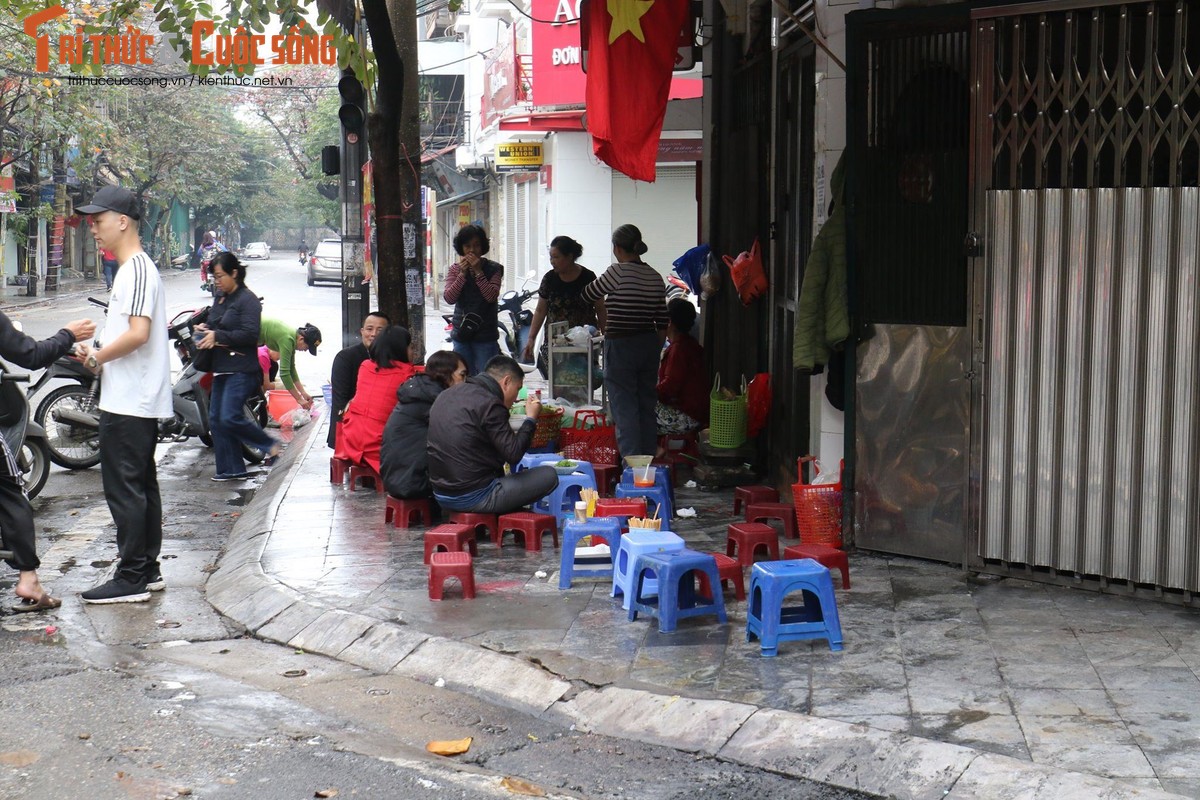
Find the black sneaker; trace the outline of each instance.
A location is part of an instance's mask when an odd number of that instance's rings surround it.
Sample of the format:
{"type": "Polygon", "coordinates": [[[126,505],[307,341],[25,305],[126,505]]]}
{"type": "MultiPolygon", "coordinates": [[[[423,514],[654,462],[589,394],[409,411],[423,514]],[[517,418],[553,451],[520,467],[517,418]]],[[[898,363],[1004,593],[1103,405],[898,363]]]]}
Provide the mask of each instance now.
{"type": "Polygon", "coordinates": [[[219,473],[212,476],[211,480],[217,482],[235,481],[247,479],[251,477],[250,473],[245,472],[231,474],[223,473],[219,473]]]}
{"type": "Polygon", "coordinates": [[[81,598],[85,603],[94,604],[108,604],[142,602],[149,601],[150,595],[145,583],[134,583],[118,578],[114,578],[106,583],[81,593],[81,598]]]}
{"type": "Polygon", "coordinates": [[[166,587],[165,581],[160,573],[156,573],[146,580],[146,590],[153,592],[164,591],[166,587]]]}

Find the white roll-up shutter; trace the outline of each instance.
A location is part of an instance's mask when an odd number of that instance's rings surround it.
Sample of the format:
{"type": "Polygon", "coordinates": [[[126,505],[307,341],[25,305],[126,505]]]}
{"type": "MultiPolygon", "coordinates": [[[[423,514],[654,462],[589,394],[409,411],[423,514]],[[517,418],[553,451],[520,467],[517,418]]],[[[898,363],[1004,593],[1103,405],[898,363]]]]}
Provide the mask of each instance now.
{"type": "Polygon", "coordinates": [[[643,259],[664,274],[672,271],[672,262],[687,250],[698,244],[698,203],[696,197],[696,169],[693,164],[675,166],[658,165],[655,183],[636,182],[615,170],[612,175],[612,225],[614,229],[623,224],[632,223],[639,228],[649,249],[643,259]]]}

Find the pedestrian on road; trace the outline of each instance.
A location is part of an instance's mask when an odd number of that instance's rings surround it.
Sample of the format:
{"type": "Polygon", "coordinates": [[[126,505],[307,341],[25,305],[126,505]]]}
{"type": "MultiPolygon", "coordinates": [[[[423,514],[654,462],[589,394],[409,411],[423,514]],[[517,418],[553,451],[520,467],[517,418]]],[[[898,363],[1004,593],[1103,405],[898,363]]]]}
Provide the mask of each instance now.
{"type": "Polygon", "coordinates": [[[663,277],[640,258],[648,249],[638,228],[630,223],[617,228],[612,235],[613,252],[616,260],[599,278],[583,288],[582,297],[592,303],[604,297],[607,315],[604,346],[604,378],[615,423],[619,450],[623,456],[655,454],[657,439],[656,414],[658,367],[668,322],[663,277]]]}
{"type": "Polygon", "coordinates": [[[309,322],[298,328],[293,328],[281,321],[269,318],[262,318],[260,326],[259,345],[265,345],[274,353],[278,353],[279,377],[285,387],[301,407],[308,409],[312,407],[312,398],[305,389],[295,369],[295,351],[308,351],[315,357],[322,338],[320,330],[309,322]]]}
{"type": "Polygon", "coordinates": [[[442,507],[450,510],[495,514],[509,513],[549,494],[557,484],[558,478],[554,467],[542,466],[504,475],[504,466],[518,463],[530,446],[542,405],[534,396],[526,399],[526,417],[516,432],[509,424],[509,412],[523,384],[524,374],[518,362],[508,356],[492,357],[482,374],[469,378],[464,384],[442,392],[432,404],[429,420],[428,453],[429,475],[435,498],[442,507]]]}
{"type": "Polygon", "coordinates": [[[113,579],[81,594],[83,601],[98,604],[147,601],[149,592],[164,589],[159,560],[162,541],[162,508],[154,457],[159,419],[172,416],[170,369],[165,293],[156,265],[142,249],[139,236],[140,210],[134,194],[118,186],[103,186],[89,203],[76,211],[90,215],[90,229],[99,246],[112,250],[121,265],[115,277],[102,337],[103,349],[90,350],[84,363],[101,377],[99,437],[103,490],[117,529],[117,544],[120,557],[113,579]]]}
{"type": "Polygon", "coordinates": [[[401,326],[389,326],[376,338],[371,350],[371,358],[360,365],[355,394],[345,411],[339,432],[335,456],[351,463],[369,465],[377,474],[380,470],[380,451],[386,422],[397,402],[397,389],[416,373],[416,368],[412,365],[411,338],[408,330],[401,326]]]}
{"type": "Polygon", "coordinates": [[[100,252],[103,274],[107,290],[111,292],[114,278],[119,267],[119,263],[115,255],[110,250],[101,248],[100,252]]]}
{"type": "Polygon", "coordinates": [[[212,481],[242,480],[249,477],[242,452],[243,443],[258,450],[267,458],[275,459],[282,446],[244,413],[245,402],[257,392],[263,380],[257,344],[260,332],[261,303],[258,297],[245,286],[246,267],[233,253],[221,252],[212,262],[212,271],[216,287],[220,290],[212,305],[206,323],[196,327],[203,336],[196,344],[200,350],[212,350],[212,368],[213,378],[209,410],[209,418],[216,468],[212,481]]]}
{"type": "Polygon", "coordinates": [[[385,427],[380,455],[380,476],[389,495],[400,498],[432,498],[432,488],[429,480],[427,451],[430,409],[437,398],[444,390],[463,383],[468,375],[468,367],[461,355],[450,351],[437,351],[427,359],[424,373],[415,375],[406,381],[397,392],[397,404],[390,414],[385,427]]]}
{"type": "MultiPolygon", "coordinates": [[[[604,301],[587,302],[581,298],[582,289],[596,279],[595,273],[576,262],[583,252],[583,246],[568,236],[557,236],[551,242],[549,250],[551,269],[543,277],[538,290],[539,301],[534,312],[529,337],[522,354],[522,361],[532,362],[534,344],[543,326],[565,321],[569,328],[585,325],[599,326],[603,331],[605,319],[604,301]]],[[[537,368],[547,376],[547,344],[549,337],[548,330],[537,356],[537,368]]]]}
{"type": "Polygon", "coordinates": [[[490,243],[485,231],[477,225],[466,225],[454,236],[453,246],[460,258],[449,267],[444,294],[444,300],[455,305],[452,321],[453,350],[463,356],[472,375],[480,373],[491,358],[499,354],[498,311],[497,302],[503,277],[503,265],[483,257],[490,251],[490,243]]]}
{"type": "MultiPolygon", "coordinates": [[[[5,562],[20,573],[14,592],[21,600],[12,610],[20,612],[37,611],[59,607],[62,601],[53,597],[41,586],[37,570],[41,563],[37,555],[33,510],[25,494],[17,461],[4,436],[0,436],[0,534],[4,547],[14,555],[5,562]]],[[[4,313],[0,311],[0,357],[26,369],[38,369],[47,367],[60,357],[75,350],[75,342],[90,339],[94,334],[96,325],[87,319],[69,322],[52,337],[39,342],[19,331],[4,313]]],[[[26,408],[19,398],[20,390],[14,382],[0,382],[0,427],[20,421],[4,419],[8,412],[26,408]]]]}
{"type": "Polygon", "coordinates": [[[330,382],[331,386],[332,404],[329,428],[327,436],[327,445],[331,448],[335,448],[338,428],[347,406],[355,394],[360,366],[369,358],[369,351],[378,334],[390,325],[390,320],[382,311],[371,311],[366,317],[360,330],[360,342],[343,349],[335,356],[331,370],[330,382]]]}

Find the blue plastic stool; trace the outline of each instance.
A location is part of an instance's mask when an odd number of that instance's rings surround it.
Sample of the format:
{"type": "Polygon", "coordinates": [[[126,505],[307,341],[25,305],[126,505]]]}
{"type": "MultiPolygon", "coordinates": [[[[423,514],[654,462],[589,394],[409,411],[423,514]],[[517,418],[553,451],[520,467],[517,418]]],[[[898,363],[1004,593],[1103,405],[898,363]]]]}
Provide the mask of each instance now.
{"type": "Polygon", "coordinates": [[[573,576],[612,578],[615,559],[611,555],[607,559],[577,563],[584,566],[577,566],[575,552],[580,540],[587,536],[600,536],[605,538],[614,553],[621,537],[619,520],[615,518],[593,518],[583,523],[572,520],[568,521],[563,529],[559,581],[559,590],[571,588],[573,576]]]}
{"type": "MultiPolygon", "coordinates": [[[[682,538],[669,531],[660,531],[633,529],[620,538],[619,546],[615,550],[612,588],[611,596],[623,595],[622,606],[626,610],[630,609],[630,600],[633,593],[634,566],[641,555],[654,552],[670,552],[683,550],[687,545],[682,538]]],[[[653,580],[648,580],[643,588],[643,595],[648,596],[657,593],[657,583],[653,580]]]]}
{"type": "MultiPolygon", "coordinates": [[[[553,465],[563,459],[556,453],[527,453],[516,466],[514,471],[517,472],[537,466],[546,465],[553,465]]],[[[593,465],[586,461],[579,461],[575,474],[580,473],[588,475],[595,481],[596,477],[593,465]]]]}
{"type": "Polygon", "coordinates": [[[832,651],[842,651],[843,643],[833,584],[829,569],[811,559],[756,562],[752,567],[747,614],[747,642],[753,635],[760,639],[762,657],[776,656],[779,642],[826,638],[832,651]],[[789,592],[803,590],[803,606],[782,607],[783,600],[789,592]]]}
{"type": "Polygon", "coordinates": [[[680,551],[647,553],[639,556],[634,566],[633,600],[629,608],[628,619],[633,622],[641,611],[658,617],[660,633],[669,633],[676,629],[678,619],[706,614],[716,614],[720,623],[724,625],[727,621],[722,592],[714,591],[711,599],[700,596],[696,590],[696,573],[706,575],[710,586],[720,585],[715,557],[710,554],[685,549],[680,551]],[[658,579],[658,595],[656,600],[648,598],[645,590],[647,572],[654,572],[658,579]]]}
{"type": "Polygon", "coordinates": [[[635,486],[622,482],[615,488],[614,497],[620,498],[645,497],[647,502],[647,514],[658,517],[668,524],[673,517],[673,509],[670,499],[670,492],[660,485],[648,486],[635,486]]]}
{"type": "Polygon", "coordinates": [[[558,475],[558,485],[550,494],[535,502],[532,507],[535,512],[555,515],[559,528],[563,526],[565,520],[574,517],[574,503],[580,499],[580,490],[584,488],[596,489],[595,478],[582,473],[577,472],[569,475],[558,475]]]}
{"type": "MultiPolygon", "coordinates": [[[[666,490],[672,509],[675,502],[674,482],[671,467],[660,463],[653,463],[656,470],[655,477],[655,486],[666,490]]],[[[626,467],[623,472],[619,483],[634,486],[633,469],[626,467]]]]}

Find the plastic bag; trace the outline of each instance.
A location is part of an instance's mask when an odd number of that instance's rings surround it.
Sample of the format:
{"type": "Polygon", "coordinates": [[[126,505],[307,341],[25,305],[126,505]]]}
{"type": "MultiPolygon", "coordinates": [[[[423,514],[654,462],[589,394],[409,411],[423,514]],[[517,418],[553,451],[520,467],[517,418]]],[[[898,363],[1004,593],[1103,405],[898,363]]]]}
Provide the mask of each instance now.
{"type": "Polygon", "coordinates": [[[292,428],[300,428],[309,423],[312,417],[308,410],[301,407],[297,407],[290,410],[281,417],[279,421],[280,427],[285,429],[292,428]]]}
{"type": "Polygon", "coordinates": [[[714,296],[719,293],[721,285],[721,274],[718,260],[714,254],[709,253],[706,259],[704,269],[700,276],[701,297],[706,300],[714,296]]]}
{"type": "Polygon", "coordinates": [[[816,466],[817,473],[809,485],[836,485],[841,479],[840,471],[825,468],[818,459],[816,466]]]}
{"type": "Polygon", "coordinates": [[[768,419],[772,400],[770,384],[770,374],[765,372],[756,374],[747,386],[747,434],[749,438],[755,438],[765,426],[768,419]]]}
{"type": "Polygon", "coordinates": [[[577,326],[568,330],[565,335],[570,344],[577,347],[586,347],[589,339],[594,335],[590,326],[577,326]]]}
{"type": "Polygon", "coordinates": [[[673,262],[674,271],[687,285],[692,294],[701,294],[700,277],[705,269],[710,255],[710,248],[708,244],[702,244],[688,250],[673,262]]]}
{"type": "Polygon", "coordinates": [[[730,270],[731,277],[743,304],[747,306],[764,294],[768,286],[762,262],[760,245],[757,237],[750,250],[740,253],[736,259],[726,256],[722,257],[730,270]]]}

